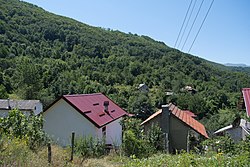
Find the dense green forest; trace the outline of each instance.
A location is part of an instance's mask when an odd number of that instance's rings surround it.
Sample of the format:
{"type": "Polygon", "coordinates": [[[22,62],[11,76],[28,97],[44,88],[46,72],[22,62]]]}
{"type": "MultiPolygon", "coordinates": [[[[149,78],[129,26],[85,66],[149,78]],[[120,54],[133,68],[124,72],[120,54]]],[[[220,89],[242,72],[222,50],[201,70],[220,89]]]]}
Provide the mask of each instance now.
{"type": "Polygon", "coordinates": [[[230,122],[236,117],[242,113],[237,110],[237,105],[241,92],[241,88],[250,86],[250,77],[249,72],[241,72],[245,70],[230,69],[169,47],[162,42],[156,41],[147,36],[140,36],[136,34],[126,33],[106,28],[93,27],[66,17],[59,16],[48,12],[34,5],[17,0],[0,0],[0,98],[17,97],[24,99],[41,99],[45,106],[63,94],[103,92],[129,112],[143,119],[147,117],[163,104],[170,102],[177,104],[179,108],[191,110],[197,114],[209,130],[214,130],[230,122]],[[147,93],[139,92],[137,88],[140,83],[146,83],[151,90],[147,93]],[[197,92],[191,93],[182,89],[187,85],[192,86],[197,92]],[[173,96],[166,96],[168,91],[174,92],[173,96]]]}

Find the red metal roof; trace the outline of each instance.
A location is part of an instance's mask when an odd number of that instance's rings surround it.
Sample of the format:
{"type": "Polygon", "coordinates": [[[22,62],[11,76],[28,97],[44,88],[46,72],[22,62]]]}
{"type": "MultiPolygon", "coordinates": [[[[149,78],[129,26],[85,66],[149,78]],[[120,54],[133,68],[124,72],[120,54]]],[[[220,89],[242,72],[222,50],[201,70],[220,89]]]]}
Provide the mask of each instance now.
{"type": "Polygon", "coordinates": [[[250,118],[250,88],[243,88],[242,91],[245,105],[248,118],[249,116],[250,118]]]}
{"type": "MultiPolygon", "coordinates": [[[[208,136],[205,129],[204,125],[199,122],[193,118],[188,114],[185,111],[181,110],[177,107],[171,103],[169,105],[169,110],[173,115],[184,123],[203,136],[207,138],[208,138],[208,136]]],[[[158,115],[162,113],[162,109],[153,114],[147,119],[143,122],[140,124],[142,125],[152,119],[158,115]]]]}
{"type": "MultiPolygon", "coordinates": [[[[84,94],[68,95],[64,95],[59,99],[57,101],[61,99],[62,98],[73,107],[81,114],[94,124],[95,126],[100,127],[101,127],[123,116],[128,115],[128,113],[121,108],[114,102],[106,96],[101,93],[96,93],[94,94],[84,94]],[[104,102],[105,102],[108,101],[109,103],[108,108],[108,112],[104,112],[104,102]]],[[[52,105],[55,104],[54,102],[52,105]]]]}

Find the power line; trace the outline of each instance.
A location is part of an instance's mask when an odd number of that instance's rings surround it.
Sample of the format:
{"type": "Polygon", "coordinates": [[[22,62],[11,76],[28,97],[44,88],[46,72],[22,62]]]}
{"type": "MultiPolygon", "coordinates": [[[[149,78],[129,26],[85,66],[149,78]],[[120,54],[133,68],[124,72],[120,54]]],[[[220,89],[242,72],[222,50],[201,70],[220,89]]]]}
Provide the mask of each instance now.
{"type": "Polygon", "coordinates": [[[191,5],[193,1],[194,0],[191,0],[187,11],[183,22],[180,30],[177,38],[175,43],[174,47],[174,49],[176,45],[180,35],[185,22],[190,9],[191,5]]]}
{"type": "Polygon", "coordinates": [[[195,0],[195,2],[193,6],[190,14],[186,25],[183,32],[179,43],[177,47],[178,49],[180,45],[183,37],[185,33],[187,27],[189,23],[189,21],[192,15],[194,8],[196,4],[197,0],[195,0]]]}
{"type": "Polygon", "coordinates": [[[195,37],[189,50],[188,49],[188,54],[192,48],[193,45],[196,40],[197,37],[205,21],[212,6],[214,2],[214,0],[212,0],[212,1],[206,14],[199,29],[195,37]]]}
{"type": "Polygon", "coordinates": [[[197,13],[191,27],[186,38],[184,43],[181,49],[182,51],[186,43],[188,38],[189,38],[190,33],[192,30],[198,16],[201,8],[203,4],[204,0],[202,0],[202,1],[200,5],[197,13]]]}

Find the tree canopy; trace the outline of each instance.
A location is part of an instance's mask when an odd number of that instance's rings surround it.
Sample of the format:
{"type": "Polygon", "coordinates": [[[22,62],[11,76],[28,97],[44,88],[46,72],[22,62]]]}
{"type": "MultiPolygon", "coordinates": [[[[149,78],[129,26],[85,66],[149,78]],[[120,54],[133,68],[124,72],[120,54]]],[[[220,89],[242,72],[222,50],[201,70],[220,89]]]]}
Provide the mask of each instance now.
{"type": "Polygon", "coordinates": [[[138,115],[143,119],[163,104],[169,102],[173,102],[183,109],[189,109],[198,114],[200,119],[211,115],[218,114],[221,109],[229,108],[235,108],[240,95],[241,88],[250,86],[250,77],[248,73],[238,69],[234,70],[179,51],[169,47],[162,42],[156,41],[146,36],[120,32],[120,31],[90,26],[66,17],[59,16],[48,12],[34,5],[17,0],[0,0],[0,94],[1,98],[7,98],[8,94],[17,94],[20,98],[27,99],[41,99],[46,106],[56,98],[64,94],[85,93],[103,92],[110,97],[130,113],[134,113],[138,115]],[[149,93],[143,94],[136,88],[142,83],[147,84],[150,89],[149,93]],[[198,91],[194,94],[182,90],[186,86],[190,86],[198,91]],[[173,92],[172,96],[166,95],[168,91],[173,92]]]}

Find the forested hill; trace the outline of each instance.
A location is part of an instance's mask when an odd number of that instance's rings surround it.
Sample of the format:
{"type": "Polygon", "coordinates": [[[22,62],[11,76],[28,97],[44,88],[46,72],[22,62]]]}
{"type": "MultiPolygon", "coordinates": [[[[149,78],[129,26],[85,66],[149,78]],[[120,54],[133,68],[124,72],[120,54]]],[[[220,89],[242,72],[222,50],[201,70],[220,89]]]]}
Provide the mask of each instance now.
{"type": "Polygon", "coordinates": [[[146,36],[139,36],[135,34],[128,34],[108,29],[93,27],[79,22],[72,19],[60,16],[50,13],[34,5],[16,0],[0,0],[0,94],[0,98],[15,97],[26,99],[41,99],[46,105],[56,98],[63,94],[84,93],[102,92],[106,94],[131,113],[135,113],[142,118],[146,117],[162,104],[171,101],[183,109],[190,109],[196,113],[200,113],[200,118],[218,113],[222,109],[235,108],[237,102],[239,97],[241,88],[250,86],[250,77],[244,73],[221,69],[216,67],[207,61],[181,52],[167,46],[162,42],[156,41],[146,36]],[[140,93],[137,88],[140,83],[144,83],[148,85],[150,89],[149,93],[140,93]],[[192,94],[182,90],[182,88],[188,85],[198,90],[196,94],[192,94]],[[175,95],[169,96],[165,95],[167,91],[173,91],[175,95]]]}

